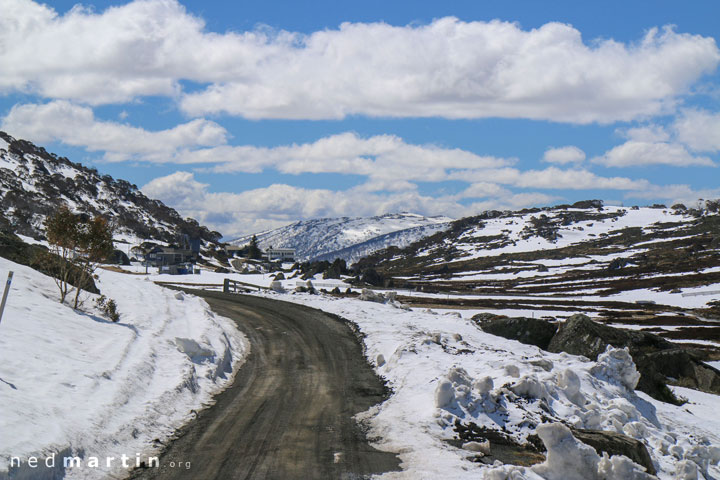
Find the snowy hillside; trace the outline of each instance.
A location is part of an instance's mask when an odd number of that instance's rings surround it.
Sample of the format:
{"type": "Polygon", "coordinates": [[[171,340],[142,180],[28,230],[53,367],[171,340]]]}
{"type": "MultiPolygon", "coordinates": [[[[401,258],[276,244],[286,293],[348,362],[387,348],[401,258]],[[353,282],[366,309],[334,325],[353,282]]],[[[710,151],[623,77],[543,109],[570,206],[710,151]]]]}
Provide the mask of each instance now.
{"type": "MultiPolygon", "coordinates": [[[[329,218],[300,221],[284,227],[257,234],[258,243],[261,248],[276,247],[295,248],[299,260],[342,258],[350,262],[375,251],[391,245],[402,247],[446,228],[451,219],[444,217],[428,217],[407,213],[401,213],[371,217],[343,218],[329,218]]],[[[245,245],[250,241],[252,234],[229,242],[236,245],[245,245]]]]}
{"type": "Polygon", "coordinates": [[[487,212],[481,216],[457,220],[445,231],[424,239],[404,249],[390,248],[362,259],[357,269],[377,269],[386,284],[399,288],[401,301],[413,305],[453,307],[513,315],[560,318],[582,312],[604,322],[649,331],[712,355],[720,354],[720,304],[717,293],[720,289],[720,216],[717,202],[709,201],[691,208],[593,206],[560,207],[512,212],[487,212]]]}
{"type": "Polygon", "coordinates": [[[591,292],[610,293],[629,289],[620,283],[632,276],[634,288],[664,286],[668,289],[699,285],[717,278],[720,265],[720,216],[715,202],[708,202],[708,208],[700,209],[653,207],[622,207],[610,206],[595,208],[558,207],[517,212],[487,212],[479,216],[457,220],[445,231],[424,239],[404,249],[391,248],[368,257],[359,264],[376,268],[408,285],[438,289],[447,288],[461,291],[521,293],[565,293],[580,294],[591,292]]]}
{"type": "Polygon", "coordinates": [[[167,243],[176,243],[178,234],[185,233],[203,240],[205,244],[218,242],[222,235],[217,232],[212,232],[191,219],[184,219],[174,210],[166,206],[160,201],[149,199],[139,191],[137,187],[124,180],[116,180],[107,175],[102,176],[94,169],[86,167],[50,153],[24,140],[17,140],[3,132],[0,133],[0,227],[8,227],[16,233],[28,237],[39,238],[42,234],[42,227],[45,217],[64,202],[75,212],[108,215],[117,226],[116,239],[133,244],[148,240],[167,243]]]}
{"type": "MultiPolygon", "coordinates": [[[[0,275],[5,279],[8,269],[15,273],[0,331],[0,478],[7,471],[12,456],[24,461],[30,456],[46,457],[53,453],[100,457],[103,463],[96,468],[71,468],[63,473],[62,460],[58,460],[56,478],[117,478],[124,471],[117,460],[110,469],[104,465],[106,457],[120,458],[124,454],[130,457],[131,466],[135,466],[136,452],[143,460],[157,451],[171,434],[231,381],[248,348],[246,340],[230,320],[214,315],[202,299],[158,287],[144,277],[101,270],[97,283],[103,294],[116,301],[121,315],[118,324],[105,320],[93,308],[94,295],[89,295],[81,312],[57,302],[57,289],[53,280],[31,269],[0,258],[0,275]]],[[[37,478],[41,471],[22,467],[17,478],[37,478]]]]}

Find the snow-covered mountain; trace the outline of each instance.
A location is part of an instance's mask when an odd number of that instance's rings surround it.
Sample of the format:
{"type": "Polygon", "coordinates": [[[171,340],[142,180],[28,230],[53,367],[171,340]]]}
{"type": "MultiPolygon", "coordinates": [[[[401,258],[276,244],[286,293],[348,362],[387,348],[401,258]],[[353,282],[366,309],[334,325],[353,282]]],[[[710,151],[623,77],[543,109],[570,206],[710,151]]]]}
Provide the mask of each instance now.
{"type": "MultiPolygon", "coordinates": [[[[415,241],[446,229],[452,220],[447,217],[427,217],[410,213],[400,213],[369,217],[356,217],[326,218],[301,221],[273,230],[257,234],[258,245],[262,248],[274,247],[295,248],[298,260],[342,258],[349,262],[353,262],[370,253],[389,246],[403,247],[415,241]]],[[[250,241],[252,234],[229,242],[236,245],[245,245],[250,241]]]]}
{"type": "Polygon", "coordinates": [[[109,216],[116,225],[116,239],[133,244],[148,240],[157,242],[172,243],[177,241],[178,234],[185,234],[201,239],[206,245],[218,243],[221,233],[211,231],[192,219],[184,219],[173,209],[156,200],[150,199],[140,192],[136,186],[124,180],[116,180],[108,175],[100,175],[96,169],[87,167],[51,153],[27,141],[15,139],[4,132],[0,133],[0,227],[9,228],[18,234],[38,239],[42,237],[42,226],[47,215],[53,212],[60,204],[65,203],[73,210],[91,215],[101,214],[109,216]]]}

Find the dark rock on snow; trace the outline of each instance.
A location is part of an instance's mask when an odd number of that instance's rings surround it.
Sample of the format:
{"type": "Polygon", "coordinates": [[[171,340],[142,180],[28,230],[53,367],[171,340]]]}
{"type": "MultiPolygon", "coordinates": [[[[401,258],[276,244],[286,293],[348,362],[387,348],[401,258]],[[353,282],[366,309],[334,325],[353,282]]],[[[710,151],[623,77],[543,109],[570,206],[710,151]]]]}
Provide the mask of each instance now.
{"type": "Polygon", "coordinates": [[[493,314],[482,313],[471,317],[485,332],[506,338],[514,339],[526,344],[534,345],[546,350],[557,331],[558,326],[545,320],[530,318],[513,318],[494,316],[490,316],[493,314]]]}
{"type": "Polygon", "coordinates": [[[652,460],[644,444],[633,438],[620,433],[604,431],[581,429],[572,429],[573,436],[582,442],[594,448],[598,454],[606,453],[610,456],[617,455],[623,455],[629,458],[636,463],[646,468],[647,472],[653,476],[656,472],[652,460]]]}
{"type": "Polygon", "coordinates": [[[667,386],[668,383],[713,393],[720,394],[720,371],[704,363],[692,352],[682,348],[659,336],[646,332],[620,329],[600,324],[581,314],[571,316],[564,322],[558,325],[539,319],[501,317],[487,312],[472,317],[485,332],[533,345],[551,352],[564,352],[587,357],[594,360],[610,346],[617,348],[628,348],[641,376],[637,389],[659,400],[676,404],[680,403],[667,386]]]}

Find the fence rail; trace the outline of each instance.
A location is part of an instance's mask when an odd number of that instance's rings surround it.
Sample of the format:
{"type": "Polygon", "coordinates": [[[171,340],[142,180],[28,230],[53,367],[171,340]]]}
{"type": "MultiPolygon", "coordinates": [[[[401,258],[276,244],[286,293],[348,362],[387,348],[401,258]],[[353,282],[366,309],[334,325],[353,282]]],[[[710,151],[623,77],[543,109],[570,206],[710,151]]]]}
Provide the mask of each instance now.
{"type": "Polygon", "coordinates": [[[226,278],[223,285],[223,293],[235,293],[253,291],[258,290],[267,290],[270,288],[266,287],[257,285],[233,280],[226,278]]]}
{"type": "MultiPolygon", "coordinates": [[[[341,288],[347,288],[347,285],[343,284],[324,282],[315,282],[311,281],[313,288],[334,288],[336,287],[341,288]]],[[[307,286],[307,280],[305,281],[298,280],[295,285],[298,287],[303,287],[307,286]]]]}

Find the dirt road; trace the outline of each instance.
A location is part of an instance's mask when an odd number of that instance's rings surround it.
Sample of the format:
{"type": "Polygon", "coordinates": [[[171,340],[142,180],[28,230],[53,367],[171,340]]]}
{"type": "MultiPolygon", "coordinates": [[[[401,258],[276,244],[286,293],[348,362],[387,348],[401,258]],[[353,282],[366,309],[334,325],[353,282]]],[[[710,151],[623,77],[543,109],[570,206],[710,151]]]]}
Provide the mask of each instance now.
{"type": "Polygon", "coordinates": [[[251,341],[251,353],[239,371],[232,386],[217,397],[217,404],[204,411],[166,449],[160,459],[160,467],[136,471],[133,478],[152,479],[283,479],[359,479],[373,473],[398,470],[398,460],[394,455],[378,451],[370,446],[351,416],[383,400],[385,387],[364,359],[360,343],[349,326],[339,319],[317,310],[290,303],[250,296],[194,291],[190,291],[205,298],[216,313],[233,319],[251,341]]]}

